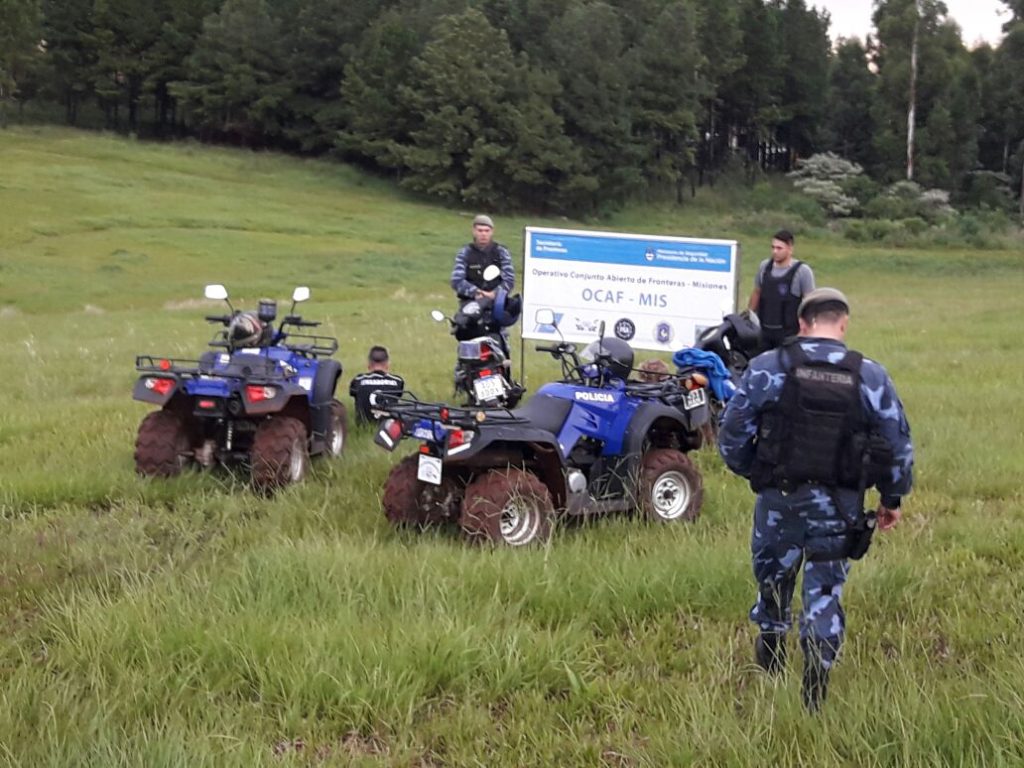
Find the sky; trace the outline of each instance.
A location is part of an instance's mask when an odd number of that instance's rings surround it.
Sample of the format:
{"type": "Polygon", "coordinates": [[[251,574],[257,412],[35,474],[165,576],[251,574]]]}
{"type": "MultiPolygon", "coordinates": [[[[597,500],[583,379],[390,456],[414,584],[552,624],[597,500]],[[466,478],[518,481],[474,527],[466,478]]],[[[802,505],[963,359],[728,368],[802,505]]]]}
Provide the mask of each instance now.
{"type": "MultiPolygon", "coordinates": [[[[963,41],[969,48],[981,40],[997,45],[1001,37],[1001,25],[1010,18],[1007,8],[1000,0],[943,0],[949,11],[948,16],[956,21],[961,28],[963,41]]],[[[851,37],[858,36],[863,41],[868,33],[872,32],[871,17],[873,10],[873,0],[808,0],[807,4],[828,10],[831,16],[830,34],[833,40],[841,36],[851,37]]]]}

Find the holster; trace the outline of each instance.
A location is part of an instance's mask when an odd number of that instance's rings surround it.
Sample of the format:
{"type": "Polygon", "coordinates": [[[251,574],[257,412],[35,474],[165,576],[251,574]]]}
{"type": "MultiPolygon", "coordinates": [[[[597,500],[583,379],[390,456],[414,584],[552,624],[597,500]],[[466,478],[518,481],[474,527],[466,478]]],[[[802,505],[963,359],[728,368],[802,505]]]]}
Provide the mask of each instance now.
{"type": "Polygon", "coordinates": [[[858,522],[849,530],[847,556],[851,560],[860,560],[869,550],[876,527],[876,515],[874,511],[865,510],[859,517],[858,522]]]}

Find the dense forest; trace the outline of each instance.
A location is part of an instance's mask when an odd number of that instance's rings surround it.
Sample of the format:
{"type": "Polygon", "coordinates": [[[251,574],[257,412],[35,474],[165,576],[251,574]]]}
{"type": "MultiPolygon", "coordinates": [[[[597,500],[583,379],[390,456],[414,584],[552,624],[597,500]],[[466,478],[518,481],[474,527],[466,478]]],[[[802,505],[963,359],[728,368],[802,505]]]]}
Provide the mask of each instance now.
{"type": "Polygon", "coordinates": [[[413,191],[476,205],[581,214],[603,211],[637,196],[687,195],[731,167],[750,174],[789,169],[815,153],[832,152],[865,168],[864,182],[884,184],[911,177],[922,186],[949,191],[954,202],[969,205],[994,184],[1008,197],[1020,188],[1024,154],[1024,0],[1009,0],[1005,35],[998,47],[965,48],[959,29],[938,0],[874,0],[873,33],[865,40],[832,40],[828,15],[799,0],[0,0],[0,122],[44,105],[73,126],[88,112],[100,115],[104,127],[153,137],[181,137],[337,157],[392,175],[413,191]]]}

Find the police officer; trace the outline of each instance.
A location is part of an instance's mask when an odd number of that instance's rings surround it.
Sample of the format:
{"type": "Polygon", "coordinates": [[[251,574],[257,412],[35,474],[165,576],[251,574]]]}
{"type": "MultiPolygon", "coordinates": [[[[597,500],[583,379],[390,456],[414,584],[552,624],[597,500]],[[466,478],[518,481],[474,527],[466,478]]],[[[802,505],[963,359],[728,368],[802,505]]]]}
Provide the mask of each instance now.
{"type": "Polygon", "coordinates": [[[473,240],[457,252],[450,280],[451,287],[462,302],[485,297],[494,300],[496,289],[502,285],[509,294],[513,291],[515,278],[514,267],[510,253],[506,247],[493,240],[493,221],[489,216],[480,214],[473,219],[473,240]],[[501,272],[499,277],[489,281],[484,280],[483,271],[492,264],[500,267],[501,272]]]}
{"type": "Polygon", "coordinates": [[[404,391],[404,378],[390,372],[390,361],[388,349],[382,346],[372,346],[368,354],[368,371],[354,377],[350,384],[349,393],[355,402],[356,424],[373,423],[377,418],[374,406],[371,402],[371,394],[380,393],[393,397],[401,396],[404,391]]]}
{"type": "Polygon", "coordinates": [[[748,302],[748,308],[757,313],[761,324],[762,349],[772,349],[781,345],[785,339],[795,336],[799,330],[797,312],[800,300],[816,287],[813,272],[807,264],[793,258],[794,236],[790,231],[783,229],[775,233],[771,242],[771,257],[762,261],[755,275],[754,287],[748,302]]]}
{"type": "Polygon", "coordinates": [[[852,558],[863,555],[875,523],[880,530],[892,529],[900,518],[900,499],[911,490],[913,454],[909,427],[894,386],[883,367],[844,346],[850,305],[841,291],[823,287],[807,294],[798,306],[799,336],[788,344],[755,357],[725,411],[719,435],[719,450],[729,469],[748,479],[756,493],[751,549],[758,597],[749,617],[761,630],[755,645],[755,660],[768,673],[780,673],[786,661],[786,636],[792,625],[791,607],[798,571],[803,570],[800,641],[804,656],[802,700],[814,712],[825,698],[829,674],[842,642],[846,619],[840,601],[852,558]],[[875,513],[863,512],[864,490],[873,486],[880,492],[880,502],[875,513]]]}

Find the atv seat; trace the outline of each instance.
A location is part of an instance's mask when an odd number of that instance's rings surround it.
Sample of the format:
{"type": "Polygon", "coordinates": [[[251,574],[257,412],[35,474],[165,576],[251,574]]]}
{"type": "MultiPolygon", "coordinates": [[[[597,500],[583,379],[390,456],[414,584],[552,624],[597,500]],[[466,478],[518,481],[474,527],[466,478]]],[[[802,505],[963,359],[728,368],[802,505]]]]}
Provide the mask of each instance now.
{"type": "Polygon", "coordinates": [[[512,412],[517,417],[529,420],[532,426],[549,431],[557,435],[561,429],[572,406],[572,401],[557,398],[543,394],[537,394],[528,400],[526,404],[512,412]]]}

